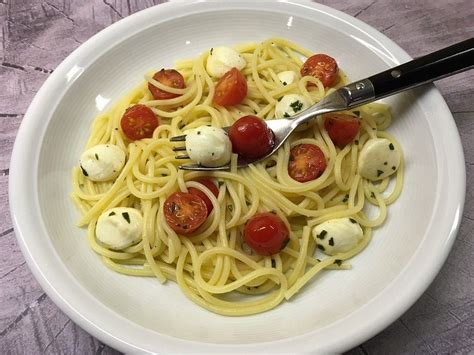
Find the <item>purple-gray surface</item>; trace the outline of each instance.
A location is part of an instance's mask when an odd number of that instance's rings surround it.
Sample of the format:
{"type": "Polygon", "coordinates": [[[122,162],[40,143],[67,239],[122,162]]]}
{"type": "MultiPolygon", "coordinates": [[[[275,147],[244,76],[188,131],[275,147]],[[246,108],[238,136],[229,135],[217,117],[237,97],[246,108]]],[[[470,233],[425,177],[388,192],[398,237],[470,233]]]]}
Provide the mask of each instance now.
{"type": "MultiPolygon", "coordinates": [[[[135,12],[162,2],[150,0],[52,0],[48,1],[30,0],[0,0],[0,17],[2,26],[0,80],[3,86],[0,97],[0,353],[76,353],[85,354],[118,353],[79,328],[51,302],[31,274],[19,249],[13,230],[9,212],[7,191],[10,156],[16,133],[27,108],[36,92],[56,66],[78,46],[97,32],[114,22],[135,12]]],[[[474,77],[471,71],[441,81],[437,84],[452,111],[461,136],[466,160],[467,180],[467,191],[465,208],[458,237],[443,269],[423,296],[393,324],[379,334],[358,347],[351,350],[350,354],[448,353],[465,354],[474,352],[474,264],[472,260],[474,245],[472,234],[474,227],[474,77]]],[[[363,20],[388,36],[415,57],[473,36],[474,32],[474,7],[471,0],[445,0],[441,1],[415,0],[394,1],[388,0],[326,0],[321,2],[363,20]]]]}

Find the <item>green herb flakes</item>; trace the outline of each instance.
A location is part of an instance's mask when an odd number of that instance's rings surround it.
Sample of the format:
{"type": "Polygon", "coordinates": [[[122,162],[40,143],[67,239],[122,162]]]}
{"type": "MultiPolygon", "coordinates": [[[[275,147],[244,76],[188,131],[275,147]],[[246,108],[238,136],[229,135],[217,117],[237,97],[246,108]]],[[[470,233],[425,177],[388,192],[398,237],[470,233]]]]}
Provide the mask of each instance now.
{"type": "Polygon", "coordinates": [[[384,172],[381,170],[377,170],[377,177],[380,177],[384,172]]]}
{"type": "Polygon", "coordinates": [[[394,150],[395,149],[393,144],[391,142],[389,145],[389,149],[392,150],[394,150]]]}
{"type": "Polygon", "coordinates": [[[330,246],[334,246],[335,242],[334,244],[334,239],[331,237],[328,242],[328,243],[330,246]]]}
{"type": "Polygon", "coordinates": [[[285,86],[287,85],[287,82],[284,81],[282,84],[285,86]]]}
{"type": "Polygon", "coordinates": [[[370,194],[371,198],[374,198],[375,200],[376,197],[374,193],[375,192],[371,192],[371,196],[370,194]]]}
{"type": "Polygon", "coordinates": [[[128,212],[123,212],[122,215],[125,220],[130,224],[130,217],[128,212]]]}
{"type": "Polygon", "coordinates": [[[349,221],[352,223],[356,224],[357,222],[355,219],[351,218],[349,218],[349,221]]]}
{"type": "Polygon", "coordinates": [[[213,48],[211,48],[210,51],[210,55],[213,55],[213,48]]]}
{"type": "Polygon", "coordinates": [[[286,118],[290,117],[290,116],[286,111],[284,114],[284,118],[286,118]]]}
{"type": "Polygon", "coordinates": [[[114,216],[116,214],[113,210],[112,212],[110,212],[108,216],[114,216]]]}
{"type": "Polygon", "coordinates": [[[80,167],[82,171],[83,175],[87,177],[88,175],[87,171],[81,166],[83,165],[80,165],[80,167]]]}
{"type": "Polygon", "coordinates": [[[343,199],[342,202],[345,203],[348,201],[349,197],[350,196],[346,194],[343,199]]]}
{"type": "Polygon", "coordinates": [[[324,246],[323,246],[319,244],[317,245],[318,249],[319,249],[324,252],[325,250],[324,246]]]}
{"type": "Polygon", "coordinates": [[[99,157],[97,153],[95,153],[95,156],[96,160],[99,160],[99,157]]]}
{"type": "Polygon", "coordinates": [[[334,264],[338,265],[336,266],[341,266],[342,264],[342,260],[338,259],[337,258],[334,262],[334,264]]]}
{"type": "Polygon", "coordinates": [[[327,235],[327,231],[326,230],[322,230],[316,237],[319,239],[324,240],[325,236],[327,235]]]}
{"type": "Polygon", "coordinates": [[[293,110],[295,113],[302,110],[303,104],[303,103],[298,100],[290,104],[290,106],[293,110]]]}

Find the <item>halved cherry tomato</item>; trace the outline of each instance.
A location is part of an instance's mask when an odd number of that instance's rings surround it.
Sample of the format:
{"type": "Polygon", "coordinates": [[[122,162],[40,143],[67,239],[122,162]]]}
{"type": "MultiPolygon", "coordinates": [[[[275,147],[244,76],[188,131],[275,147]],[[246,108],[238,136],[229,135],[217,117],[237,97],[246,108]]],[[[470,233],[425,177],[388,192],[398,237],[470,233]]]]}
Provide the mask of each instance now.
{"type": "Polygon", "coordinates": [[[203,200],[198,196],[188,193],[176,192],[169,196],[164,203],[164,215],[168,224],[176,233],[185,235],[193,233],[196,230],[204,223],[207,217],[207,208],[203,200]]]}
{"type": "Polygon", "coordinates": [[[220,79],[216,85],[213,103],[222,106],[227,106],[236,105],[242,102],[245,98],[247,94],[247,83],[244,77],[241,73],[237,68],[232,68],[226,73],[220,79]]]}
{"type": "Polygon", "coordinates": [[[320,176],[323,173],[327,166],[324,154],[318,146],[311,144],[300,144],[293,147],[290,152],[288,168],[288,174],[295,180],[299,182],[305,182],[313,180],[320,176]]]}
{"type": "MultiPolygon", "coordinates": [[[[172,88],[181,89],[185,89],[185,82],[183,76],[177,71],[173,69],[162,69],[154,74],[153,79],[154,79],[162,84],[172,88]]],[[[148,87],[154,99],[159,100],[169,99],[176,98],[182,95],[164,91],[149,83],[148,87]]]]}
{"type": "Polygon", "coordinates": [[[360,121],[357,117],[345,114],[332,114],[326,116],[324,123],[325,128],[334,144],[340,148],[342,148],[351,142],[355,138],[359,131],[360,125],[360,121]]]}
{"type": "Polygon", "coordinates": [[[267,256],[275,254],[285,247],[289,240],[289,232],[287,227],[281,219],[276,214],[270,213],[263,213],[253,216],[246,225],[244,230],[245,242],[258,254],[267,256]]]}
{"type": "MultiPolygon", "coordinates": [[[[200,190],[196,188],[191,187],[188,189],[189,193],[190,193],[199,197],[203,200],[207,208],[207,215],[208,215],[212,212],[213,208],[212,202],[210,200],[206,195],[205,193],[200,190]]],[[[201,184],[202,184],[208,188],[214,195],[217,198],[219,194],[219,190],[215,183],[212,180],[208,179],[200,179],[195,181],[201,184]]]]}
{"type": "Polygon", "coordinates": [[[319,79],[325,87],[329,87],[334,82],[337,77],[338,71],[338,67],[335,59],[325,54],[315,54],[307,59],[303,65],[300,71],[302,76],[312,76],[319,79]]]}
{"type": "Polygon", "coordinates": [[[229,137],[231,141],[233,152],[245,158],[256,159],[264,156],[273,149],[274,139],[273,132],[268,127],[264,120],[261,119],[256,116],[248,115],[249,116],[244,116],[237,120],[231,127],[229,131],[229,137]]]}
{"type": "Polygon", "coordinates": [[[126,110],[121,120],[121,127],[123,132],[128,139],[133,140],[139,140],[145,138],[151,138],[155,129],[159,126],[159,121],[157,117],[150,108],[146,106],[141,104],[137,104],[127,109],[126,110]]]}

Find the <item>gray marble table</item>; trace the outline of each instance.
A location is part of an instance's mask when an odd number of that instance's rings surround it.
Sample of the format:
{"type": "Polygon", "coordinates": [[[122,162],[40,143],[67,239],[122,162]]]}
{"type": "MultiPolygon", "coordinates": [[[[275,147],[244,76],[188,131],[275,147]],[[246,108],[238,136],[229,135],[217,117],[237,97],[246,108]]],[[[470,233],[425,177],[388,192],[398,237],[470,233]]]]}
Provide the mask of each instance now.
{"type": "MultiPolygon", "coordinates": [[[[51,72],[69,53],[94,34],[114,22],[135,12],[162,2],[151,0],[0,0],[1,43],[0,90],[0,353],[28,354],[49,353],[111,354],[116,352],[87,333],[75,324],[52,303],[32,276],[18,247],[13,230],[9,212],[7,191],[10,156],[16,133],[28,106],[37,91],[51,72]]],[[[474,239],[474,72],[470,71],[444,80],[437,83],[453,114],[462,139],[466,161],[467,179],[467,197],[459,235],[443,269],[423,296],[403,315],[394,323],[375,337],[349,352],[351,354],[448,353],[465,354],[474,352],[474,239]]],[[[419,0],[324,0],[323,3],[363,20],[388,36],[414,57],[474,36],[474,5],[472,0],[445,0],[441,1],[419,0]]]]}

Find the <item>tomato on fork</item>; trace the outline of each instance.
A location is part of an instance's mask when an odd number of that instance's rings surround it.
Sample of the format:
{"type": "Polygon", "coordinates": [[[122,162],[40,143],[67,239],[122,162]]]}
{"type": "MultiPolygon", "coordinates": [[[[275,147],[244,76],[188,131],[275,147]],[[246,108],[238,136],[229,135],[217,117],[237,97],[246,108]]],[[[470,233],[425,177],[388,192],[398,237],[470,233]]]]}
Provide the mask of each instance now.
{"type": "Polygon", "coordinates": [[[238,69],[234,67],[222,76],[218,82],[217,82],[213,99],[213,103],[222,106],[229,106],[236,105],[242,102],[246,97],[248,88],[247,83],[244,77],[238,69]]]}
{"type": "MultiPolygon", "coordinates": [[[[212,202],[210,200],[206,195],[205,193],[198,189],[191,186],[188,190],[190,194],[196,195],[197,196],[201,198],[204,202],[207,208],[207,215],[208,215],[212,212],[213,208],[212,202]]],[[[215,183],[212,180],[208,179],[199,179],[195,181],[203,185],[211,191],[214,195],[217,198],[219,194],[219,190],[215,183]]]]}
{"type": "Polygon", "coordinates": [[[275,254],[284,248],[289,240],[289,232],[287,227],[278,215],[271,213],[262,213],[252,217],[246,225],[244,231],[245,243],[258,254],[267,256],[275,254]]]}
{"type": "Polygon", "coordinates": [[[231,127],[229,131],[229,139],[231,140],[233,152],[244,158],[255,159],[261,158],[270,152],[273,147],[274,141],[273,132],[268,127],[265,121],[256,116],[248,115],[249,116],[244,116],[237,120],[231,127]]]}
{"type": "Polygon", "coordinates": [[[326,160],[324,154],[318,146],[311,144],[299,144],[291,148],[288,169],[288,173],[290,177],[299,182],[307,182],[316,179],[323,173],[326,168],[326,160]]]}
{"type": "Polygon", "coordinates": [[[335,59],[325,54],[315,54],[307,59],[301,68],[300,72],[302,76],[312,76],[320,80],[325,87],[328,87],[332,85],[337,77],[338,71],[338,67],[335,59]]]}
{"type": "Polygon", "coordinates": [[[159,121],[157,117],[154,113],[147,105],[138,104],[128,108],[122,117],[120,122],[122,130],[124,134],[128,139],[133,141],[138,140],[145,138],[151,138],[155,129],[159,126],[159,121]]]}
{"type": "Polygon", "coordinates": [[[164,209],[164,216],[169,226],[178,234],[187,235],[192,233],[198,229],[206,220],[208,213],[206,205],[202,198],[190,193],[176,192],[169,196],[166,200],[163,207],[164,209]]]}
{"type": "MultiPolygon", "coordinates": [[[[164,85],[172,88],[181,89],[185,89],[185,82],[183,76],[177,71],[173,69],[162,69],[154,74],[153,79],[164,85]]],[[[181,94],[177,94],[165,91],[158,88],[152,84],[148,82],[148,87],[154,99],[158,100],[162,100],[175,98],[181,96],[181,94]]]]}

